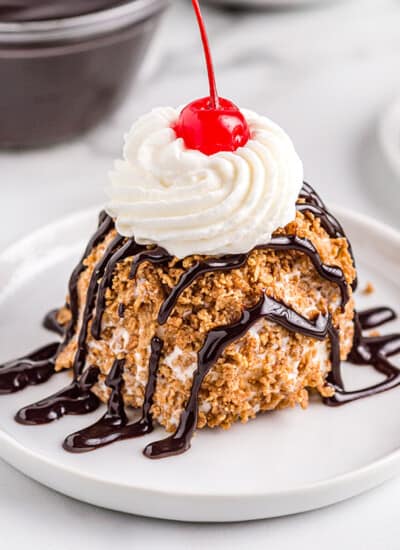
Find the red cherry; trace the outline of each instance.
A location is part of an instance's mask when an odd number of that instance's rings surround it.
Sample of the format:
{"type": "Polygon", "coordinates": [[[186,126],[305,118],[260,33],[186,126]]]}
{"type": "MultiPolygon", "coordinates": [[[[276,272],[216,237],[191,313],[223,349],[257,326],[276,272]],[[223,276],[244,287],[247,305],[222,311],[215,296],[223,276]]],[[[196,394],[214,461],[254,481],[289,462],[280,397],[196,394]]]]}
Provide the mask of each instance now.
{"type": "Polygon", "coordinates": [[[231,101],[218,96],[213,65],[208,39],[198,0],[192,0],[193,7],[197,18],[204,49],[210,88],[210,96],[192,102],[183,109],[177,123],[174,127],[177,137],[182,138],[188,148],[198,150],[207,155],[211,155],[223,151],[234,151],[246,144],[250,138],[250,133],[248,125],[242,113],[231,101]]]}
{"type": "Polygon", "coordinates": [[[221,151],[234,151],[243,146],[247,143],[250,137],[249,129],[246,121],[243,115],[235,105],[230,101],[223,98],[219,98],[219,106],[217,109],[212,106],[210,98],[206,97],[195,101],[186,106],[180,114],[179,120],[174,129],[178,137],[183,138],[186,146],[190,149],[198,150],[207,155],[211,155],[221,151]]]}

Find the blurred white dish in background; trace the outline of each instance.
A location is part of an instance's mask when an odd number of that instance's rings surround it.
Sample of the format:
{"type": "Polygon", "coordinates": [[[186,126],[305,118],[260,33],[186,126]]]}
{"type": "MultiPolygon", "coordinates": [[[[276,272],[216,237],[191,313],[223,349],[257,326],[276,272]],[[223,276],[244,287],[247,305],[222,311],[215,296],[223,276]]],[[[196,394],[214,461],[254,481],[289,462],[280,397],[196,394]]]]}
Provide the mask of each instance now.
{"type": "Polygon", "coordinates": [[[224,5],[234,7],[239,7],[244,8],[249,7],[253,8],[258,7],[280,7],[284,8],[289,7],[300,7],[311,4],[324,3],[328,3],[334,0],[205,0],[210,4],[214,3],[215,4],[224,5]]]}
{"type": "Polygon", "coordinates": [[[389,165],[394,176],[398,178],[398,183],[400,183],[400,98],[393,103],[388,108],[381,119],[379,127],[379,139],[384,156],[389,165]]]}

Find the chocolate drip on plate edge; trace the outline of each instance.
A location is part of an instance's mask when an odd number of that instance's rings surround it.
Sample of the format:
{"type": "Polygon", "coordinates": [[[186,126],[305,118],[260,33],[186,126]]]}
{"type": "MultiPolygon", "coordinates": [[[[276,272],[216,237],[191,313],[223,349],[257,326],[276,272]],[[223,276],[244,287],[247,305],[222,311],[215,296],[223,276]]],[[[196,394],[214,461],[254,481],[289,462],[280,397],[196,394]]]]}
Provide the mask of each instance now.
{"type": "Polygon", "coordinates": [[[27,387],[44,383],[54,374],[55,364],[55,355],[59,346],[58,342],[46,346],[24,357],[5,364],[0,367],[0,395],[14,393],[22,390],[27,387]]]}
{"type": "Polygon", "coordinates": [[[163,343],[159,338],[153,337],[151,345],[151,355],[149,363],[149,375],[141,417],[137,422],[129,423],[125,410],[122,396],[123,380],[123,370],[125,359],[116,360],[106,381],[106,385],[112,389],[111,396],[109,400],[106,414],[96,423],[67,437],[64,442],[63,446],[65,450],[75,453],[91,451],[110,444],[116,441],[124,440],[142,436],[153,431],[153,422],[151,411],[156,384],[157,371],[163,343]]]}
{"type": "Polygon", "coordinates": [[[79,415],[86,414],[95,410],[99,407],[100,401],[94,394],[91,389],[98,379],[99,373],[98,367],[89,367],[81,376],[65,388],[54,394],[38,402],[23,408],[16,414],[15,418],[18,423],[26,425],[40,425],[49,423],[66,415],[79,415]]]}
{"type": "Polygon", "coordinates": [[[336,392],[332,397],[324,398],[324,403],[330,406],[337,406],[386,391],[400,385],[400,370],[389,361],[390,357],[400,353],[400,333],[372,337],[364,336],[362,332],[365,329],[371,329],[397,318],[392,308],[373,308],[355,316],[355,334],[352,348],[347,361],[356,365],[373,367],[385,376],[385,381],[357,391],[346,391],[341,380],[340,369],[340,362],[332,367],[329,380],[336,392]]]}

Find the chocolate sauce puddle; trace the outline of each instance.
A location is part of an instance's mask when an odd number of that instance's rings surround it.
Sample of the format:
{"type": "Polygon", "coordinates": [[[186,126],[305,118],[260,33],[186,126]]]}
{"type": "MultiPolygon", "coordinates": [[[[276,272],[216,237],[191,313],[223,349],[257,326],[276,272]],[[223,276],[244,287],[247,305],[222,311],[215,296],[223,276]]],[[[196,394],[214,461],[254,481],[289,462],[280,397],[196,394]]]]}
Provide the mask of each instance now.
{"type": "Polygon", "coordinates": [[[397,315],[393,309],[388,307],[379,307],[375,308],[372,308],[359,313],[358,318],[362,330],[370,330],[381,326],[387,323],[397,319],[397,315]]]}
{"type": "Polygon", "coordinates": [[[90,451],[110,444],[117,441],[140,437],[153,431],[153,422],[151,411],[156,384],[158,366],[163,345],[162,340],[154,336],[151,343],[151,355],[149,363],[149,379],[147,383],[141,419],[134,423],[129,423],[126,415],[122,396],[123,380],[123,369],[126,359],[116,360],[106,381],[106,385],[112,389],[111,395],[108,405],[106,414],[96,423],[67,437],[64,442],[63,446],[66,451],[77,453],[90,451]]]}
{"type": "MultiPolygon", "coordinates": [[[[73,365],[74,381],[69,385],[50,397],[22,409],[15,416],[18,423],[31,425],[48,423],[69,414],[84,414],[96,410],[100,403],[97,397],[90,390],[97,381],[100,370],[96,367],[91,367],[82,374],[87,355],[87,348],[86,343],[89,323],[92,317],[99,280],[103,275],[110,259],[124,238],[118,235],[112,241],[105,251],[103,256],[93,271],[88,288],[81,326],[78,337],[78,345],[73,365]]],[[[93,242],[104,239],[104,227],[95,234],[93,242]]],[[[58,353],[63,344],[61,344],[52,359],[54,365],[58,353]]],[[[109,224],[107,219],[100,225],[109,224]]],[[[88,247],[86,254],[90,254],[91,248],[88,247]]],[[[83,266],[82,260],[79,266],[83,266]]],[[[74,323],[74,317],[70,324],[74,323]]]]}
{"type": "Polygon", "coordinates": [[[65,388],[45,399],[23,408],[16,414],[15,418],[18,423],[26,425],[40,425],[49,423],[66,415],[82,415],[94,411],[99,407],[100,403],[99,399],[92,393],[91,389],[98,379],[99,371],[98,367],[89,367],[81,377],[75,380],[65,388]]]}
{"type": "MultiPolygon", "coordinates": [[[[194,375],[190,396],[182,413],[178,428],[172,436],[147,446],[144,452],[148,458],[161,458],[182,453],[190,447],[198,416],[198,397],[204,378],[221,356],[228,345],[244,336],[254,323],[263,318],[276,323],[290,331],[320,340],[330,339],[332,369],[328,380],[335,389],[335,396],[323,400],[327,405],[336,406],[389,389],[400,384],[400,371],[388,360],[400,351],[400,334],[375,337],[365,337],[362,332],[383,325],[397,317],[391,308],[377,308],[356,314],[354,343],[349,360],[358,365],[371,365],[387,377],[384,382],[359,391],[346,392],[341,377],[340,342],[338,331],[333,327],[330,315],[320,315],[314,320],[307,319],[283,303],[264,295],[256,305],[244,311],[238,323],[214,329],[209,332],[198,355],[198,367],[194,375]]],[[[90,323],[92,335],[100,339],[102,319],[106,305],[106,292],[112,285],[113,276],[119,262],[132,257],[130,279],[134,278],[140,265],[147,261],[156,265],[167,265],[173,258],[161,247],[148,248],[117,235],[108,246],[91,276],[78,337],[78,346],[73,365],[74,379],[70,385],[53,395],[19,411],[15,417],[19,423],[32,425],[48,423],[67,414],[83,414],[95,410],[100,402],[90,389],[98,381],[99,369],[94,365],[84,370],[87,358],[87,340],[90,323]]],[[[159,337],[154,336],[151,342],[151,354],[149,362],[149,375],[140,421],[129,422],[125,412],[123,397],[125,357],[116,359],[106,381],[111,393],[106,414],[96,423],[67,437],[63,447],[72,453],[93,450],[119,440],[141,436],[153,430],[152,407],[163,343],[159,337]]],[[[83,257],[73,272],[69,283],[71,322],[66,329],[58,323],[56,313],[51,311],[45,320],[45,327],[65,337],[61,344],[52,344],[22,359],[7,364],[0,368],[0,393],[9,393],[43,382],[53,374],[57,355],[75,334],[79,316],[78,281],[86,268],[85,260],[96,246],[104,240],[114,226],[113,220],[103,212],[100,216],[98,229],[90,241],[83,257]]],[[[167,321],[182,293],[203,274],[237,269],[245,265],[250,253],[226,256],[196,263],[182,275],[175,287],[167,292],[166,298],[160,309],[158,320],[161,326],[167,321]]],[[[344,275],[339,267],[324,264],[312,242],[295,236],[276,236],[260,249],[295,250],[307,255],[322,278],[337,285],[341,292],[343,308],[351,295],[344,275]]],[[[296,208],[301,212],[309,212],[320,219],[321,225],[332,238],[347,238],[341,225],[327,209],[313,188],[305,183],[296,208]]],[[[120,304],[118,310],[119,317],[124,318],[125,304],[120,304]]]]}
{"type": "MultiPolygon", "coordinates": [[[[49,330],[65,337],[61,343],[53,343],[25,357],[0,366],[0,395],[20,391],[28,386],[41,384],[49,380],[55,373],[55,363],[58,355],[71,339],[74,333],[79,312],[77,286],[79,278],[86,268],[84,261],[94,248],[103,241],[114,225],[113,220],[104,212],[100,212],[98,228],[90,241],[82,258],[74,270],[69,282],[70,298],[69,308],[71,312],[71,322],[67,328],[61,326],[56,319],[56,312],[52,311],[46,315],[43,324],[49,330]]],[[[98,368],[90,369],[79,379],[79,373],[75,372],[74,382],[53,396],[23,409],[16,414],[16,421],[25,424],[41,424],[46,423],[66,414],[82,414],[98,407],[100,402],[89,390],[96,381],[98,374],[98,368]]]]}
{"type": "Polygon", "coordinates": [[[113,226],[114,222],[104,211],[99,214],[99,224],[97,230],[91,239],[82,258],[72,273],[69,284],[70,302],[69,307],[71,311],[72,319],[67,330],[57,322],[57,310],[50,311],[46,316],[43,322],[45,328],[64,337],[64,344],[53,343],[27,356],[0,366],[0,394],[13,393],[21,390],[28,386],[41,384],[47,381],[55,372],[54,368],[57,355],[62,347],[69,341],[73,334],[78,314],[78,305],[77,284],[80,276],[86,268],[83,262],[90,253],[106,236],[113,226]]]}
{"type": "Polygon", "coordinates": [[[0,395],[14,393],[22,390],[28,386],[32,386],[41,384],[49,380],[54,373],[55,363],[55,357],[59,344],[53,343],[42,348],[23,358],[7,363],[0,367],[0,395]]]}
{"type": "MultiPolygon", "coordinates": [[[[348,358],[348,362],[362,366],[371,366],[386,377],[383,382],[355,391],[346,391],[341,380],[341,363],[333,364],[329,380],[336,392],[332,397],[324,398],[324,403],[330,406],[338,406],[388,390],[400,385],[400,370],[388,359],[400,353],[400,334],[390,334],[382,336],[364,336],[362,331],[372,329],[398,318],[392,308],[385,308],[381,307],[367,310],[355,315],[355,334],[352,349],[348,358]]],[[[339,341],[335,346],[339,349],[339,341]]]]}

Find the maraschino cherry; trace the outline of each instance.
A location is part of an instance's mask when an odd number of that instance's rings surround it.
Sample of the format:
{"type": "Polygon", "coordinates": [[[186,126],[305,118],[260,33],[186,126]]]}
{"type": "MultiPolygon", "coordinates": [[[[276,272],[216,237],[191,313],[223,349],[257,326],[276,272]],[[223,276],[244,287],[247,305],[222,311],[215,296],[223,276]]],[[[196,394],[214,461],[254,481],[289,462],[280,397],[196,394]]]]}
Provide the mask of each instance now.
{"type": "Polygon", "coordinates": [[[186,106],[182,111],[178,121],[174,128],[176,135],[184,140],[186,146],[190,149],[198,150],[207,155],[211,155],[223,151],[234,151],[246,144],[250,137],[248,125],[243,115],[235,104],[228,100],[218,96],[212,59],[207,35],[198,0],[192,0],[193,7],[197,18],[204,49],[210,87],[210,93],[209,97],[198,99],[186,106]]]}

